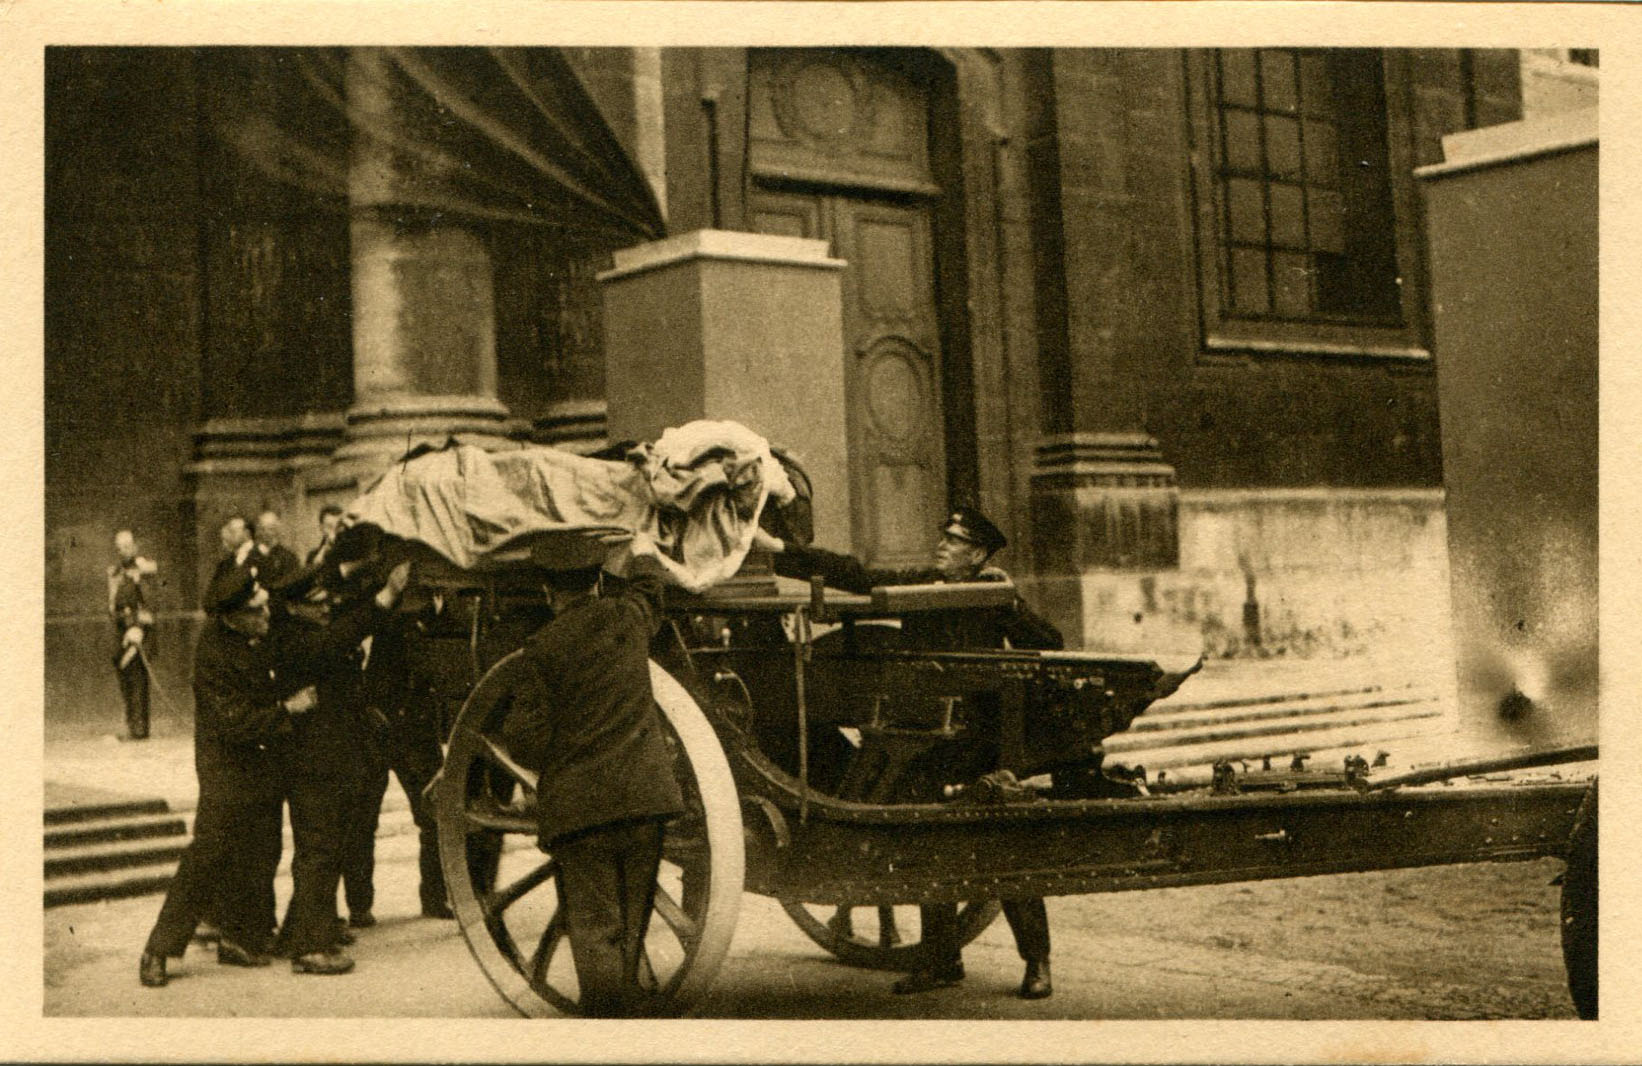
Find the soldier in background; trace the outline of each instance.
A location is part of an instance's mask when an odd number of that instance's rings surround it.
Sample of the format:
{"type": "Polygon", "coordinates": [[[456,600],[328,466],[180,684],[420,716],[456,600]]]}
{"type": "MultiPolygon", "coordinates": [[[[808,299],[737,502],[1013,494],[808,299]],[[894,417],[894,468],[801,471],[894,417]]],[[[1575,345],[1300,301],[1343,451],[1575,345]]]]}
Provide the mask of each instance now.
{"type": "Polygon", "coordinates": [[[133,531],[121,528],[113,538],[118,560],[107,568],[109,607],[115,630],[114,662],[124,703],[127,740],[144,740],[150,731],[150,687],[147,636],[154,622],[143,581],[157,573],[157,565],[139,554],[133,531]]]}

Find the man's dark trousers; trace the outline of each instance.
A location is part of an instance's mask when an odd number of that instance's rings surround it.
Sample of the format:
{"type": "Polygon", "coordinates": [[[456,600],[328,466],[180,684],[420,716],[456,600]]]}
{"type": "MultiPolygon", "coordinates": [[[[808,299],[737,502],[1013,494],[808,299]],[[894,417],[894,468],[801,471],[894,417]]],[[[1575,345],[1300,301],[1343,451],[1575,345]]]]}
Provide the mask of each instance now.
{"type": "Polygon", "coordinates": [[[386,762],[376,762],[368,779],[351,798],[342,861],[342,881],[347,909],[352,916],[372,911],[374,900],[375,839],[391,770],[406,796],[419,834],[419,894],[423,911],[436,910],[446,904],[446,890],[439,856],[437,823],[430,802],[422,794],[441,767],[442,755],[437,736],[429,725],[425,736],[411,737],[392,732],[381,741],[386,762]]]}
{"type": "MultiPolygon", "coordinates": [[[[1014,935],[1018,952],[1024,961],[1044,961],[1050,957],[1050,937],[1046,906],[1042,898],[1002,900],[1003,911],[1014,935]]],[[[930,904],[920,907],[922,940],[931,950],[930,964],[937,967],[958,964],[961,956],[960,932],[956,904],[930,904]]]]}
{"type": "Polygon", "coordinates": [[[131,739],[146,739],[150,730],[150,680],[146,662],[142,654],[137,654],[123,667],[117,666],[120,688],[124,704],[127,733],[131,739]]]}
{"type": "Polygon", "coordinates": [[[629,1000],[639,986],[645,928],[651,911],[661,855],[664,818],[639,818],[603,825],[555,840],[550,849],[558,863],[557,880],[561,913],[565,915],[581,994],[581,1012],[591,1017],[620,1017],[645,1013],[645,1003],[629,1000]]]}
{"type": "MultiPolygon", "coordinates": [[[[279,798],[246,800],[203,793],[197,810],[192,840],[185,852],[144,951],[168,957],[182,956],[201,918],[210,915],[228,938],[255,951],[266,945],[271,926],[272,899],[268,900],[268,914],[263,913],[260,860],[246,851],[246,842],[271,838],[279,840],[283,805],[279,798]]],[[[271,891],[271,870],[267,876],[271,891]]]]}
{"type": "Polygon", "coordinates": [[[292,878],[293,891],[279,935],[279,950],[292,957],[335,949],[339,943],[336,905],[346,808],[339,796],[336,781],[328,776],[300,772],[292,782],[288,793],[293,840],[292,878]]]}

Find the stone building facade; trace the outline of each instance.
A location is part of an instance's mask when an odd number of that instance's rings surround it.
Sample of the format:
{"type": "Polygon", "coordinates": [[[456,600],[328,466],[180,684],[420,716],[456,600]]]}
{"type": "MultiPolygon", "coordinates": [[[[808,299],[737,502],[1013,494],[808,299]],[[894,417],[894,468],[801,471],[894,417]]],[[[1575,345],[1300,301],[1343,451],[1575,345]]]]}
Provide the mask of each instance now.
{"type": "Polygon", "coordinates": [[[1077,641],[1108,648],[1200,639],[1215,653],[1353,651],[1383,627],[1441,624],[1442,484],[1421,208],[1412,169],[1440,160],[1443,135],[1521,117],[1523,64],[1516,51],[1297,49],[321,49],[58,48],[47,53],[46,469],[48,662],[71,663],[100,615],[101,569],[113,529],[130,525],[170,574],[164,604],[183,644],[223,516],[275,507],[300,542],[321,503],[342,499],[408,444],[449,434],[590,448],[605,439],[606,359],[599,276],[618,249],[705,229],[817,238],[840,260],[851,547],[879,562],[907,561],[927,549],[931,524],[955,501],[978,502],[1012,538],[1004,563],[1077,641]]]}

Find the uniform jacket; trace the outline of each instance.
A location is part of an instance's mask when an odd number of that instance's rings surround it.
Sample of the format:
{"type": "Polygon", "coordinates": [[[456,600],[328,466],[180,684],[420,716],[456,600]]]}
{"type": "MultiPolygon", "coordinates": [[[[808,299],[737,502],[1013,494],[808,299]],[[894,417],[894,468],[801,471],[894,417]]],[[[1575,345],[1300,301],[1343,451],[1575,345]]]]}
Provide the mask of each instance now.
{"type": "MultiPolygon", "coordinates": [[[[1019,649],[1062,649],[1064,640],[1053,625],[1033,612],[1018,595],[1011,606],[983,611],[931,611],[910,615],[903,621],[902,632],[908,645],[929,650],[996,649],[1007,646],[1019,649]]],[[[818,574],[829,587],[865,595],[875,586],[940,583],[948,580],[941,571],[933,568],[915,569],[868,568],[856,558],[813,547],[790,545],[774,556],[774,568],[779,575],[806,580],[818,574]]]]}
{"type": "MultiPolygon", "coordinates": [[[[141,570],[136,566],[115,565],[109,568],[110,604],[114,630],[113,656],[117,664],[124,654],[123,636],[127,629],[136,626],[147,632],[153,620],[148,607],[146,595],[141,579],[141,570]]],[[[149,645],[145,651],[151,658],[154,651],[149,645]]]]}
{"type": "Polygon", "coordinates": [[[277,587],[287,578],[301,569],[301,564],[295,554],[283,545],[276,545],[264,553],[262,544],[255,544],[242,565],[252,570],[261,585],[271,589],[277,587]]]}
{"type": "Polygon", "coordinates": [[[659,624],[655,585],[636,582],[570,607],[526,641],[523,649],[535,683],[504,723],[504,739],[520,761],[540,774],[538,801],[542,841],[631,818],[674,815],[683,812],[682,793],[673,772],[673,759],[650,683],[648,646],[659,624]]]}
{"type": "Polygon", "coordinates": [[[222,799],[272,799],[283,795],[292,763],[296,719],[322,712],[320,706],[302,716],[292,716],[279,702],[309,684],[315,684],[340,663],[386,612],[367,601],[338,617],[327,627],[295,627],[287,621],[274,622],[267,637],[257,638],[237,632],[216,618],[201,636],[196,649],[194,677],[195,711],[195,760],[202,795],[209,792],[222,799]]]}

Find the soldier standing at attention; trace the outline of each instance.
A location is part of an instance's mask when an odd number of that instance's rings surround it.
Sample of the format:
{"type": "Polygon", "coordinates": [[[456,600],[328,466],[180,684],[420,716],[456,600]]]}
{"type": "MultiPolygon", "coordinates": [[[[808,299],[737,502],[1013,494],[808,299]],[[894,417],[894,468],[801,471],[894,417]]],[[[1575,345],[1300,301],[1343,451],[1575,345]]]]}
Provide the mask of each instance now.
{"type": "MultiPolygon", "coordinates": [[[[777,574],[805,580],[819,574],[828,586],[865,595],[875,586],[997,580],[1007,580],[1007,574],[986,562],[1008,542],[1000,530],[976,508],[958,507],[948,516],[939,533],[932,567],[923,569],[869,569],[856,558],[816,548],[790,545],[760,529],[755,534],[754,545],[772,553],[777,574]]],[[[1021,649],[1060,649],[1064,643],[1057,629],[1017,599],[1010,608],[958,617],[908,617],[901,631],[909,646],[942,651],[1011,647],[1021,649]]],[[[923,939],[930,949],[925,965],[895,982],[894,991],[901,995],[957,985],[964,977],[955,903],[927,904],[920,908],[923,939]]],[[[1017,995],[1029,999],[1045,998],[1052,993],[1049,928],[1046,907],[1041,897],[1005,899],[1002,906],[1026,969],[1017,995]]],[[[938,801],[940,796],[925,796],[925,801],[938,801]]]]}
{"type": "Polygon", "coordinates": [[[659,586],[648,580],[619,582],[594,569],[552,571],[547,588],[555,618],[526,641],[522,653],[534,669],[535,691],[517,704],[504,723],[503,736],[511,753],[538,775],[539,846],[557,859],[557,885],[578,979],[582,1013],[598,1018],[645,1014],[648,995],[640,983],[643,942],[653,903],[665,822],[685,809],[650,682],[648,645],[659,627],[659,586]]]}
{"type": "Polygon", "coordinates": [[[139,554],[133,532],[123,528],[115,533],[114,544],[118,559],[107,570],[110,611],[115,631],[114,661],[124,704],[127,739],[146,740],[150,727],[150,700],[148,662],[144,648],[145,637],[155,621],[148,605],[143,579],[158,573],[156,564],[139,554]]]}

